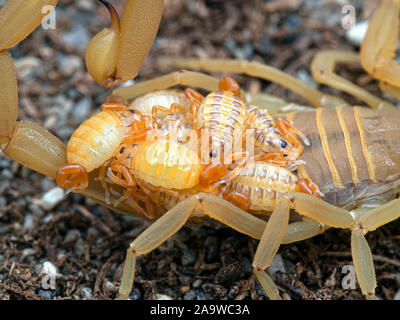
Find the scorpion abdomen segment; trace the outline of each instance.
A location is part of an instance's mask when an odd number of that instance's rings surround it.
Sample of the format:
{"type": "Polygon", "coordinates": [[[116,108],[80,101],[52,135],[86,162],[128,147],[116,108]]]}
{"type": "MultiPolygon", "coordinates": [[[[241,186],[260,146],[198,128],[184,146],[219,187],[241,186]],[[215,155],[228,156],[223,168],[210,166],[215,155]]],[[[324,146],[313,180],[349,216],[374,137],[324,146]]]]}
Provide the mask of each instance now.
{"type": "Polygon", "coordinates": [[[375,110],[358,107],[351,108],[338,107],[330,109],[319,109],[315,111],[288,114],[287,119],[293,122],[295,126],[305,133],[310,140],[311,145],[305,148],[302,157],[306,164],[298,166],[299,176],[303,178],[309,178],[319,185],[322,192],[326,195],[325,200],[340,206],[344,205],[351,199],[347,198],[352,194],[352,201],[365,198],[373,195],[380,194],[394,187],[400,175],[400,151],[398,147],[400,139],[400,111],[394,110],[375,110]]]}
{"type": "Polygon", "coordinates": [[[286,169],[281,167],[272,165],[265,162],[256,161],[248,163],[248,164],[233,181],[229,187],[229,191],[233,191],[241,193],[248,197],[250,202],[250,210],[263,211],[272,211],[275,206],[276,200],[283,196],[286,192],[294,191],[298,180],[296,176],[286,169]]]}

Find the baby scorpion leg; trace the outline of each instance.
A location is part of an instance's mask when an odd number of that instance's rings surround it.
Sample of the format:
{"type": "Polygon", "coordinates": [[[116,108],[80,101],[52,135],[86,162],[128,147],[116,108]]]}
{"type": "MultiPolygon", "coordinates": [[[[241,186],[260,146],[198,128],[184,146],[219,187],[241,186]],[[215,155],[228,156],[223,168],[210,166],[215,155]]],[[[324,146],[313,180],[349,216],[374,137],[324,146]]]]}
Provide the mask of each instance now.
{"type": "Polygon", "coordinates": [[[334,87],[350,94],[360,99],[373,108],[395,107],[392,104],[375,96],[367,91],[333,72],[337,63],[348,63],[359,62],[360,58],[358,54],[351,52],[331,50],[326,51],[321,51],[316,54],[311,65],[312,76],[319,82],[334,87]]]}
{"type": "Polygon", "coordinates": [[[209,72],[227,72],[240,73],[266,80],[276,83],[297,93],[309,101],[315,107],[333,106],[342,105],[348,106],[348,103],[337,97],[325,94],[308,86],[299,80],[277,69],[267,65],[253,61],[229,59],[183,59],[172,63],[179,68],[200,69],[209,72]]]}
{"type": "MultiPolygon", "coordinates": [[[[116,201],[113,203],[114,207],[116,207],[122,202],[130,198],[129,204],[131,204],[134,210],[135,210],[143,217],[150,220],[155,218],[155,214],[154,216],[154,211],[148,212],[141,207],[132,197],[137,198],[135,192],[134,188],[136,183],[133,177],[128,168],[123,165],[111,164],[107,171],[107,175],[111,182],[121,186],[125,189],[125,193],[116,201]],[[122,174],[122,178],[115,175],[113,171],[118,172],[122,174]]],[[[151,208],[147,202],[146,207],[147,209],[151,208]]]]}

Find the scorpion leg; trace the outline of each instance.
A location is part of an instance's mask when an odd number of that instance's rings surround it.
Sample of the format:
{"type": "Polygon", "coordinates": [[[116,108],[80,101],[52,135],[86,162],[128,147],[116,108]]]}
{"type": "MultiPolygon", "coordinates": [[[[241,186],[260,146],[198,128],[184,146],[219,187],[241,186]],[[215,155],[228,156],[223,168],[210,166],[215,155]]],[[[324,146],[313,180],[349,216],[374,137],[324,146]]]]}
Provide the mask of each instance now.
{"type": "Polygon", "coordinates": [[[58,0],[32,0],[28,1],[22,0],[9,0],[0,11],[0,50],[7,49],[17,44],[27,37],[31,33],[42,23],[43,19],[49,12],[42,8],[54,8],[57,4],[58,0]]]}
{"type": "Polygon", "coordinates": [[[118,88],[113,91],[113,95],[117,95],[126,100],[131,99],[146,93],[153,91],[166,89],[177,85],[192,86],[207,90],[208,91],[214,91],[218,90],[218,85],[219,81],[218,79],[202,73],[190,71],[183,70],[179,71],[176,71],[160,77],[145,81],[140,82],[129,86],[118,88]]]}
{"type": "Polygon", "coordinates": [[[400,87],[400,66],[394,59],[398,43],[399,10],[400,6],[398,0],[383,0],[373,14],[371,18],[367,32],[360,49],[360,53],[361,63],[365,70],[372,75],[375,79],[383,80],[393,86],[400,87]]]}
{"type": "Polygon", "coordinates": [[[334,68],[337,63],[348,63],[359,62],[360,58],[358,54],[351,52],[331,50],[321,51],[316,54],[312,62],[311,69],[313,77],[319,82],[333,87],[348,93],[363,101],[373,108],[395,107],[394,105],[373,95],[366,90],[356,85],[350,81],[334,73],[334,68]]]}
{"type": "Polygon", "coordinates": [[[253,271],[263,287],[265,291],[272,300],[281,299],[278,289],[274,283],[269,277],[265,271],[266,268],[269,267],[279,248],[285,235],[289,220],[290,209],[289,200],[285,197],[278,200],[275,208],[266,226],[259,244],[256,251],[253,262],[253,271]]]}
{"type": "Polygon", "coordinates": [[[354,217],[346,210],[334,206],[314,197],[304,194],[292,193],[293,197],[292,201],[297,212],[329,226],[350,229],[352,233],[351,238],[352,255],[357,276],[362,292],[368,299],[378,299],[375,295],[376,279],[371,250],[364,236],[367,232],[372,231],[381,226],[397,219],[400,217],[400,199],[396,199],[376,208],[372,209],[354,217]]]}
{"type": "Polygon", "coordinates": [[[133,0],[126,0],[121,22],[118,14],[111,4],[104,0],[100,0],[108,9],[112,18],[111,27],[102,31],[95,36],[90,42],[87,49],[85,58],[88,71],[97,82],[102,85],[108,87],[114,86],[136,77],[137,73],[149,51],[155,38],[160,23],[164,1],[162,0],[141,1],[133,0]]]}
{"type": "MultiPolygon", "coordinates": [[[[157,220],[131,243],[126,256],[119,292],[119,299],[127,299],[132,288],[134,280],[136,258],[153,250],[160,245],[179,230],[186,222],[196,207],[199,206],[206,215],[240,232],[257,239],[261,239],[267,226],[266,222],[235,206],[225,200],[210,194],[204,193],[200,193],[184,200],[171,209],[157,220]]],[[[290,224],[284,232],[282,226],[279,234],[280,242],[285,243],[289,243],[306,239],[316,235],[324,231],[318,222],[310,220],[306,220],[290,224]]],[[[280,224],[278,217],[281,218],[281,211],[283,211],[282,215],[288,214],[287,206],[288,200],[282,200],[281,204],[275,211],[275,217],[274,221],[271,225],[280,224]]],[[[265,278],[266,273],[261,273],[261,277],[265,278]]],[[[285,225],[285,221],[281,224],[285,225]]]]}
{"type": "Polygon", "coordinates": [[[394,97],[398,99],[400,99],[400,87],[395,86],[391,85],[384,81],[380,81],[379,84],[379,88],[383,91],[388,93],[394,97]]]}
{"type": "Polygon", "coordinates": [[[0,97],[1,101],[0,118],[0,150],[8,144],[13,134],[17,120],[18,108],[18,97],[17,86],[16,71],[12,59],[7,50],[5,50],[0,52],[0,97]]]}
{"type": "Polygon", "coordinates": [[[17,121],[18,107],[18,97],[16,73],[12,58],[6,49],[10,48],[18,43],[28,36],[31,32],[39,26],[46,14],[42,13],[42,8],[46,6],[53,7],[57,4],[57,0],[33,0],[28,2],[21,0],[9,1],[3,6],[0,12],[0,96],[1,100],[0,119],[0,150],[4,149],[10,140],[15,131],[17,121]]]}
{"type": "Polygon", "coordinates": [[[275,68],[258,62],[253,61],[229,59],[184,59],[172,63],[179,68],[200,69],[209,72],[227,72],[244,74],[273,82],[278,84],[295,92],[306,99],[315,107],[333,106],[342,105],[346,106],[350,105],[342,99],[334,96],[325,94],[315,89],[308,86],[304,83],[294,77],[275,68]]]}
{"type": "Polygon", "coordinates": [[[127,299],[131,291],[134,280],[136,257],[147,253],[155,249],[180,229],[184,225],[194,209],[198,201],[197,197],[191,197],[184,200],[161,217],[142,233],[131,243],[127,253],[122,276],[118,299],[127,299]]]}

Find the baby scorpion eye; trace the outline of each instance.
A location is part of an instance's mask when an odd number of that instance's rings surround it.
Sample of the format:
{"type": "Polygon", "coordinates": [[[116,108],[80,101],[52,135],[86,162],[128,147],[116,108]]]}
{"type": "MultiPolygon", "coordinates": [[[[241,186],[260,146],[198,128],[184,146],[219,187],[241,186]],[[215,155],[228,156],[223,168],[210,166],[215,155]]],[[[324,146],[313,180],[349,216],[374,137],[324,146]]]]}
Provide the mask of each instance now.
{"type": "Polygon", "coordinates": [[[211,151],[209,155],[212,159],[213,158],[217,157],[217,152],[215,151],[211,151]]]}

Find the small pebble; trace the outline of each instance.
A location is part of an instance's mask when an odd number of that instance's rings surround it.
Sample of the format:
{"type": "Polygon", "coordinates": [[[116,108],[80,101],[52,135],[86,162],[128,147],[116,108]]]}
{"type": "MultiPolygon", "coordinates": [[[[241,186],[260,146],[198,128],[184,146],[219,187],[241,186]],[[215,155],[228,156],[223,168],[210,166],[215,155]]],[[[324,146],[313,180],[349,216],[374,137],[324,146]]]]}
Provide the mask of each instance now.
{"type": "Polygon", "coordinates": [[[41,203],[40,203],[43,209],[47,210],[51,210],[52,209],[65,198],[65,190],[61,188],[57,187],[55,187],[44,194],[41,199],[41,203]]]}
{"type": "Polygon", "coordinates": [[[3,207],[7,205],[7,201],[5,197],[0,197],[0,207],[3,207]]]}
{"type": "MultiPolygon", "coordinates": [[[[6,159],[1,159],[0,162],[0,168],[2,168],[2,169],[10,167],[10,161],[9,161],[6,159]]],[[[1,156],[1,152],[0,154],[1,156]]]]}
{"type": "Polygon", "coordinates": [[[196,298],[196,300],[207,300],[203,292],[198,292],[196,298]]]}
{"type": "Polygon", "coordinates": [[[115,286],[112,282],[108,281],[105,284],[105,289],[108,291],[112,292],[116,292],[117,290],[115,286]]]}
{"type": "Polygon", "coordinates": [[[225,38],[224,44],[225,48],[233,55],[234,55],[238,48],[236,42],[233,38],[227,38],[226,40],[225,38]]]}
{"type": "Polygon", "coordinates": [[[85,243],[83,239],[81,238],[79,238],[76,242],[74,247],[75,251],[75,253],[78,257],[82,257],[85,253],[85,243]]]}
{"type": "Polygon", "coordinates": [[[235,58],[240,59],[250,60],[253,58],[254,52],[253,44],[247,43],[243,45],[243,46],[237,53],[235,56],[235,58]]]}
{"type": "Polygon", "coordinates": [[[24,226],[23,224],[24,229],[32,229],[34,227],[34,223],[35,219],[33,215],[31,214],[27,214],[25,217],[24,222],[24,226]]]}
{"type": "Polygon", "coordinates": [[[35,203],[31,203],[29,206],[29,210],[31,211],[34,216],[38,217],[42,217],[44,215],[44,211],[36,204],[35,203]]]}
{"type": "Polygon", "coordinates": [[[23,81],[31,80],[31,79],[36,77],[41,74],[42,70],[42,61],[36,57],[30,56],[28,56],[15,60],[15,66],[18,74],[18,78],[22,80],[23,81]]]}
{"type": "Polygon", "coordinates": [[[191,249],[187,249],[189,250],[185,251],[181,257],[181,264],[184,266],[192,265],[196,260],[197,256],[195,251],[191,249]]]}
{"type": "Polygon", "coordinates": [[[41,184],[42,192],[46,192],[51,189],[55,187],[56,187],[55,181],[54,180],[47,177],[44,177],[41,182],[41,184]]]}
{"type": "Polygon", "coordinates": [[[77,7],[84,10],[91,11],[95,10],[95,5],[93,1],[91,0],[81,0],[76,3],[77,7]]]}
{"type": "Polygon", "coordinates": [[[72,117],[77,123],[81,123],[82,122],[88,118],[91,106],[91,98],[89,97],[84,97],[76,103],[73,109],[72,113],[72,117]]]}
{"type": "Polygon", "coordinates": [[[193,290],[188,290],[185,294],[183,298],[185,300],[194,300],[196,298],[197,294],[196,295],[196,290],[191,289],[193,290]]]}
{"type": "Polygon", "coordinates": [[[309,73],[307,70],[303,69],[302,69],[297,72],[297,76],[299,79],[300,80],[305,83],[311,87],[316,89],[319,85],[318,84],[315,80],[309,73]]]}
{"type": "Polygon", "coordinates": [[[195,288],[199,288],[203,282],[203,280],[199,279],[197,279],[193,282],[192,287],[195,288]]]}
{"type": "Polygon", "coordinates": [[[66,235],[64,241],[67,242],[75,242],[81,236],[80,231],[76,229],[71,229],[73,230],[69,230],[66,235]]]}
{"type": "Polygon", "coordinates": [[[72,55],[68,56],[60,55],[56,55],[59,57],[60,69],[62,73],[66,76],[70,76],[81,70],[83,68],[83,64],[81,58],[77,56],[72,55]]]}
{"type": "Polygon", "coordinates": [[[270,51],[271,47],[271,41],[268,35],[264,33],[261,39],[261,46],[260,50],[262,54],[266,54],[270,51]]]}
{"type": "Polygon", "coordinates": [[[73,46],[78,49],[85,50],[90,40],[90,36],[88,32],[88,28],[85,28],[81,25],[77,24],[70,30],[62,34],[62,41],[73,46]]]}
{"type": "Polygon", "coordinates": [[[163,294],[156,294],[156,300],[172,300],[174,299],[170,296],[163,294]]]}
{"type": "Polygon", "coordinates": [[[58,275],[57,270],[57,269],[50,261],[46,261],[43,263],[42,272],[44,273],[50,277],[56,277],[58,275]]]}
{"type": "Polygon", "coordinates": [[[282,256],[280,254],[276,254],[274,258],[269,267],[269,273],[272,274],[277,273],[275,272],[287,273],[282,256]]]}
{"type": "Polygon", "coordinates": [[[283,22],[283,27],[286,28],[292,29],[300,27],[302,23],[300,16],[296,14],[290,14],[283,22]]]}
{"type": "Polygon", "coordinates": [[[357,46],[360,46],[364,38],[368,28],[368,21],[366,21],[358,23],[346,32],[346,37],[349,42],[357,46]]]}
{"type": "Polygon", "coordinates": [[[40,289],[38,292],[38,294],[42,296],[45,300],[52,300],[54,297],[54,291],[50,290],[46,290],[40,289]]]}
{"type": "Polygon", "coordinates": [[[14,177],[13,176],[12,172],[8,169],[3,169],[1,173],[1,177],[2,176],[7,179],[10,180],[14,177]]]}
{"type": "Polygon", "coordinates": [[[133,288],[128,298],[130,299],[128,300],[140,300],[142,296],[142,295],[139,289],[137,288],[133,288]]]}
{"type": "Polygon", "coordinates": [[[51,221],[53,217],[53,215],[51,214],[49,214],[42,219],[42,223],[47,223],[51,221]]]}
{"type": "Polygon", "coordinates": [[[81,291],[84,295],[84,299],[91,299],[92,297],[92,289],[85,287],[81,289],[81,291]]]}

